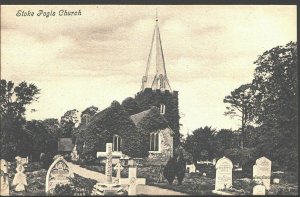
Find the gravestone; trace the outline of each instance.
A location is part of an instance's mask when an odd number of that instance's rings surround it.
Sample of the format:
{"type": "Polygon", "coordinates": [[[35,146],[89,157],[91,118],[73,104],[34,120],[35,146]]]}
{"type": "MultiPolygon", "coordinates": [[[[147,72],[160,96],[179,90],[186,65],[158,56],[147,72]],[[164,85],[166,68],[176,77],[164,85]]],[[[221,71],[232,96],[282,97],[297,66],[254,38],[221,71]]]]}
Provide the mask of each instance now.
{"type": "Polygon", "coordinates": [[[27,182],[26,178],[27,178],[25,174],[24,173],[25,169],[23,165],[21,164],[23,163],[19,163],[16,168],[17,173],[15,174],[12,184],[12,186],[15,186],[15,189],[13,189],[17,192],[21,192],[25,191],[25,186],[27,186],[27,182]]]}
{"type": "Polygon", "coordinates": [[[265,195],[265,191],[266,189],[264,185],[257,185],[253,187],[253,195],[265,195]]]}
{"type": "Polygon", "coordinates": [[[106,152],[97,152],[97,157],[106,157],[105,173],[106,177],[106,182],[104,183],[96,183],[93,188],[91,196],[92,195],[122,195],[123,193],[123,189],[120,185],[112,183],[112,143],[107,143],[106,146],[106,152]]]}
{"type": "Polygon", "coordinates": [[[136,186],[139,185],[145,185],[146,183],[146,179],[144,178],[137,178],[137,167],[135,162],[132,158],[130,161],[129,159],[128,166],[129,164],[128,178],[120,178],[120,181],[119,181],[121,185],[129,185],[128,191],[128,195],[136,195],[136,186]]]}
{"type": "Polygon", "coordinates": [[[216,159],[213,159],[212,161],[212,165],[215,166],[216,164],[216,159]]]}
{"type": "Polygon", "coordinates": [[[6,160],[2,159],[1,158],[0,174],[0,196],[9,196],[9,183],[8,168],[8,164],[6,160]]]}
{"type": "Polygon", "coordinates": [[[193,164],[189,165],[186,165],[186,169],[188,172],[189,173],[195,173],[196,171],[196,166],[193,164]]]}
{"type": "Polygon", "coordinates": [[[71,160],[74,161],[78,161],[79,160],[79,156],[77,150],[77,145],[75,145],[71,153],[71,160]]]}
{"type": "Polygon", "coordinates": [[[48,170],[47,172],[46,179],[45,191],[47,194],[51,194],[56,186],[57,185],[62,185],[69,184],[70,182],[69,178],[73,178],[74,176],[72,169],[68,166],[67,161],[62,157],[58,157],[51,165],[48,170]]]}
{"type": "Polygon", "coordinates": [[[227,189],[231,187],[232,185],[232,171],[233,165],[230,159],[229,159],[225,157],[219,159],[216,164],[216,175],[215,184],[215,188],[216,192],[218,190],[227,189]]]}
{"type": "Polygon", "coordinates": [[[253,167],[253,180],[258,184],[263,184],[266,188],[268,190],[270,189],[270,185],[271,171],[271,161],[265,157],[262,157],[256,160],[256,164],[253,167]]]}
{"type": "Polygon", "coordinates": [[[119,161],[114,168],[116,170],[117,170],[116,182],[119,183],[119,179],[121,178],[121,170],[123,170],[123,168],[120,161],[119,161]]]}

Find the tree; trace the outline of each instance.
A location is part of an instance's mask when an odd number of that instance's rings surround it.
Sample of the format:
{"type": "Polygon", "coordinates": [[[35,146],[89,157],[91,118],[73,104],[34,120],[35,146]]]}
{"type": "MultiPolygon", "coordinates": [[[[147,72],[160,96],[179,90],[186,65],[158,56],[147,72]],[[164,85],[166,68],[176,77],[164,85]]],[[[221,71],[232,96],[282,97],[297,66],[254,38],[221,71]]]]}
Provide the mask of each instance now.
{"type": "Polygon", "coordinates": [[[253,119],[253,92],[251,88],[252,84],[244,84],[246,85],[242,85],[238,88],[231,92],[231,94],[225,97],[223,101],[224,103],[228,103],[230,105],[226,107],[226,111],[227,110],[224,114],[224,115],[228,115],[232,118],[238,118],[241,122],[241,148],[245,147],[244,146],[245,132],[245,128],[248,123],[253,119]]]}
{"type": "Polygon", "coordinates": [[[30,120],[32,121],[27,121],[25,127],[26,130],[31,133],[31,138],[27,140],[30,144],[32,146],[32,150],[29,152],[27,153],[32,155],[34,160],[38,160],[41,152],[45,153],[45,143],[47,138],[49,138],[49,134],[48,134],[46,129],[43,123],[43,121],[37,120],[30,120]]]}
{"type": "Polygon", "coordinates": [[[193,162],[195,163],[199,160],[210,159],[212,159],[213,155],[214,148],[213,139],[213,133],[217,131],[216,130],[206,126],[207,127],[196,129],[195,132],[194,130],[192,135],[188,135],[184,145],[185,150],[192,154],[193,158],[193,162]]]}
{"type": "Polygon", "coordinates": [[[15,154],[19,151],[21,143],[23,143],[24,138],[28,136],[28,133],[25,132],[23,128],[25,124],[25,120],[24,115],[26,110],[26,106],[30,104],[38,99],[37,95],[41,92],[34,84],[29,84],[24,81],[19,84],[16,87],[13,82],[2,79],[0,82],[0,107],[1,129],[1,157],[7,160],[13,160],[15,154]]]}
{"type": "Polygon", "coordinates": [[[232,130],[226,129],[221,129],[220,131],[216,132],[215,133],[213,139],[214,149],[214,153],[213,155],[215,158],[224,156],[224,151],[227,149],[233,148],[234,146],[234,134],[232,130]]]}
{"type": "Polygon", "coordinates": [[[164,169],[163,174],[165,178],[166,178],[170,185],[172,185],[173,182],[175,178],[176,174],[176,169],[175,167],[176,163],[176,159],[175,154],[173,158],[172,156],[168,161],[164,169]]]}
{"type": "Polygon", "coordinates": [[[297,72],[297,42],[291,42],[284,46],[277,46],[265,52],[254,62],[257,66],[255,70],[254,77],[252,84],[255,94],[255,99],[257,122],[263,131],[261,136],[262,142],[258,145],[258,150],[265,154],[271,159],[276,161],[289,168],[298,169],[298,94],[297,87],[298,83],[297,72]]]}
{"type": "Polygon", "coordinates": [[[66,112],[64,114],[61,118],[60,124],[61,126],[62,132],[60,137],[71,137],[72,134],[74,129],[77,125],[78,122],[79,124],[79,111],[75,109],[71,110],[69,110],[66,112]]]}

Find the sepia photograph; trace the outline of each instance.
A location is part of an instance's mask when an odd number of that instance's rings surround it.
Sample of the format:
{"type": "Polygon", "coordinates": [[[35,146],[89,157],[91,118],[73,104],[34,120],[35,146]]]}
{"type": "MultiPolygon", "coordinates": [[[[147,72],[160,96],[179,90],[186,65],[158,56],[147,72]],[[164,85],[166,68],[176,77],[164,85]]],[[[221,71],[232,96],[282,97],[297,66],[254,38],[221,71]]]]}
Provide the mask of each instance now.
{"type": "Polygon", "coordinates": [[[297,5],[118,5],[1,5],[1,80],[0,87],[1,159],[0,196],[93,196],[162,195],[179,196],[183,195],[212,196],[232,195],[236,196],[269,195],[278,196],[283,195],[298,196],[298,79],[297,36],[297,5]]]}

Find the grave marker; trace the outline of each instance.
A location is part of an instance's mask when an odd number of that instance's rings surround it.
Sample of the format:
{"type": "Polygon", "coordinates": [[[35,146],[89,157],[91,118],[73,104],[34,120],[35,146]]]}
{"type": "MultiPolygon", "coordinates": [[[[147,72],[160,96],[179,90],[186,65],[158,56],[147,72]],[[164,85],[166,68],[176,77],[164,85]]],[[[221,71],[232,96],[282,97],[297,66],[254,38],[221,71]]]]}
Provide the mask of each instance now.
{"type": "Polygon", "coordinates": [[[8,162],[6,160],[2,159],[1,158],[0,174],[0,196],[9,196],[9,184],[8,167],[8,162]]]}
{"type": "Polygon", "coordinates": [[[116,182],[117,181],[119,184],[119,180],[121,177],[121,170],[123,170],[123,168],[120,161],[119,161],[114,168],[116,170],[117,170],[116,182]]]}
{"type": "Polygon", "coordinates": [[[263,184],[266,188],[268,190],[270,189],[270,185],[271,171],[271,161],[265,157],[262,157],[256,160],[256,164],[253,167],[253,179],[256,183],[261,184],[263,184]]]}
{"type": "Polygon", "coordinates": [[[253,187],[253,195],[265,195],[265,191],[266,189],[264,185],[257,185],[253,187]]]}
{"type": "Polygon", "coordinates": [[[73,178],[74,176],[73,172],[69,166],[68,165],[66,160],[62,157],[58,157],[51,165],[47,171],[46,180],[45,192],[52,194],[55,187],[55,186],[60,184],[62,185],[67,184],[70,182],[69,178],[73,178]]]}
{"type": "Polygon", "coordinates": [[[137,178],[137,168],[134,160],[132,159],[130,160],[129,161],[129,167],[128,178],[120,178],[120,184],[124,184],[129,185],[128,194],[129,195],[136,195],[136,186],[139,185],[145,185],[146,183],[146,179],[144,178],[137,178]]]}
{"type": "Polygon", "coordinates": [[[112,183],[112,143],[107,143],[106,146],[106,152],[97,152],[97,157],[105,157],[107,158],[106,161],[105,169],[106,181],[105,183],[97,183],[95,184],[91,195],[120,195],[124,193],[122,188],[121,185],[116,184],[112,183]]]}
{"type": "Polygon", "coordinates": [[[230,159],[224,157],[220,159],[219,159],[216,164],[216,173],[215,186],[215,190],[219,190],[226,189],[230,188],[232,185],[232,171],[233,165],[230,159]]]}
{"type": "Polygon", "coordinates": [[[25,191],[25,186],[27,186],[27,182],[26,178],[27,178],[25,174],[24,173],[25,169],[23,165],[20,163],[19,163],[16,168],[17,173],[15,174],[12,184],[12,186],[16,186],[14,190],[18,192],[22,192],[25,191]]]}
{"type": "Polygon", "coordinates": [[[195,173],[196,171],[196,166],[193,164],[189,165],[186,165],[186,169],[188,172],[189,173],[195,173]]]}

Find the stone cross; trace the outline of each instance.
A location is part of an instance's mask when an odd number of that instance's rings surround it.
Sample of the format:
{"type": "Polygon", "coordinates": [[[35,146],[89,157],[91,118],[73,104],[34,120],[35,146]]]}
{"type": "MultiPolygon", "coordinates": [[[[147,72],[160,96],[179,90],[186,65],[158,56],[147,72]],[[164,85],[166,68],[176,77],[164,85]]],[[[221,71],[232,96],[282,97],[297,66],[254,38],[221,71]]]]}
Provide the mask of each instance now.
{"type": "Polygon", "coordinates": [[[9,183],[8,168],[8,164],[6,160],[2,159],[1,158],[0,174],[0,196],[9,196],[9,183]]]}
{"type": "Polygon", "coordinates": [[[134,160],[130,160],[129,163],[129,169],[128,178],[121,178],[120,177],[119,182],[121,185],[124,184],[129,185],[128,194],[129,195],[136,195],[136,186],[139,185],[145,185],[146,183],[146,179],[144,178],[137,178],[137,168],[134,160]]]}
{"type": "Polygon", "coordinates": [[[114,168],[116,171],[117,169],[117,174],[116,178],[119,183],[119,179],[121,178],[121,170],[123,170],[123,168],[120,162],[121,161],[119,161],[114,168]]]}
{"type": "Polygon", "coordinates": [[[105,173],[106,177],[106,183],[112,183],[112,143],[107,143],[106,146],[106,152],[97,152],[97,158],[100,157],[106,157],[105,173]]]}

